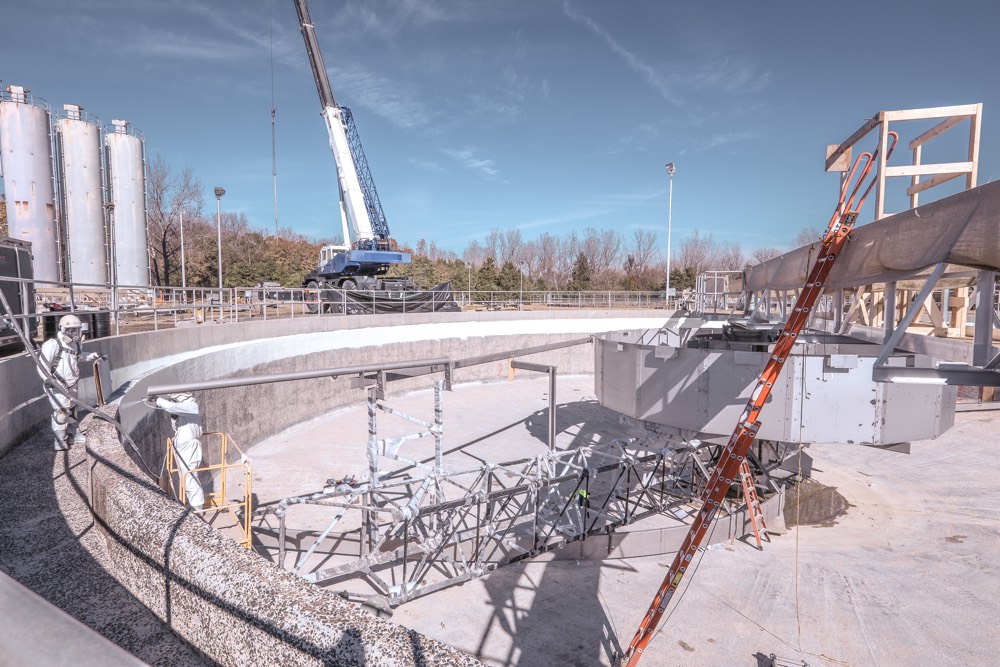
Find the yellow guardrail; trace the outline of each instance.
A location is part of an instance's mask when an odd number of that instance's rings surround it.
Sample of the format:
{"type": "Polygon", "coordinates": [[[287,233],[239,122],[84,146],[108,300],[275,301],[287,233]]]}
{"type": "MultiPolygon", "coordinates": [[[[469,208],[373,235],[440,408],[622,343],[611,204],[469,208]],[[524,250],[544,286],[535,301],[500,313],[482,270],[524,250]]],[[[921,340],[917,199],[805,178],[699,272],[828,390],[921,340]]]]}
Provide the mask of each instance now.
{"type": "MultiPolygon", "coordinates": [[[[203,508],[194,508],[194,512],[205,515],[208,522],[214,525],[216,518],[223,514],[231,514],[235,520],[233,525],[238,527],[241,535],[240,544],[250,550],[252,543],[251,523],[252,505],[252,464],[228,433],[212,432],[203,434],[201,440],[204,461],[208,452],[218,451],[217,463],[191,469],[186,474],[199,476],[203,472],[208,472],[212,477],[212,483],[207,487],[203,485],[205,500],[203,508]],[[230,500],[229,495],[233,486],[242,487],[241,498],[230,500]],[[230,446],[239,454],[239,459],[232,463],[227,463],[230,446]],[[237,479],[229,480],[234,473],[237,479]],[[242,470],[242,480],[238,475],[242,470]],[[238,514],[242,508],[242,517],[238,514]]],[[[174,494],[182,504],[186,504],[186,490],[173,445],[173,437],[167,440],[166,468],[174,494]]]]}

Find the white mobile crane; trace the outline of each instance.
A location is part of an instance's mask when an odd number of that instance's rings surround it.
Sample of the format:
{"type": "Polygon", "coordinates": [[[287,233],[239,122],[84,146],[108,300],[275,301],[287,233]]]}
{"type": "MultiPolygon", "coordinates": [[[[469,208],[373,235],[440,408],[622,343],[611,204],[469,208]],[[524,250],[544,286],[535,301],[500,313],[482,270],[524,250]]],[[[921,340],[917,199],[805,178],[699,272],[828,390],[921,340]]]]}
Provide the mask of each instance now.
{"type": "Polygon", "coordinates": [[[405,290],[414,287],[410,278],[384,278],[391,264],[407,264],[411,262],[410,253],[390,250],[389,229],[366,160],[350,109],[336,104],[316,35],[305,0],[294,0],[301,29],[320,100],[332,150],[335,158],[340,196],[340,212],[343,234],[343,244],[326,245],[321,250],[317,269],[305,276],[302,285],[308,289],[339,288],[349,290],[405,290]]]}

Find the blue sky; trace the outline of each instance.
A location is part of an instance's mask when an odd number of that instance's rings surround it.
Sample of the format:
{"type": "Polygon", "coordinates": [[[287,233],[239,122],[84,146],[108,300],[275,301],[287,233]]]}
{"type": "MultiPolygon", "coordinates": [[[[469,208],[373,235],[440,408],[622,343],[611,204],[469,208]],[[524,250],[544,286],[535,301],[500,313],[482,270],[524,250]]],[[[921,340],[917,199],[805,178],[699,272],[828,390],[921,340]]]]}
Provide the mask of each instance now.
{"type": "MultiPolygon", "coordinates": [[[[979,182],[1000,178],[1000,93],[997,2],[696,2],[581,0],[311,0],[310,7],[338,103],[352,106],[393,235],[406,244],[423,238],[456,252],[496,228],[519,227],[525,239],[590,228],[655,229],[666,246],[668,161],[677,163],[673,201],[674,245],[696,229],[744,247],[787,246],[802,227],[825,225],[836,199],[836,176],[822,172],[825,144],[841,142],[876,111],[984,102],[979,182]]],[[[205,185],[205,201],[214,205],[213,186],[225,187],[224,210],[245,212],[254,227],[274,228],[271,167],[271,30],[272,34],[280,225],[317,238],[336,235],[334,167],[292,0],[2,0],[5,31],[0,46],[0,81],[25,86],[54,106],[76,102],[105,121],[124,117],[145,133],[148,155],[160,154],[177,170],[188,164],[205,185]]],[[[966,131],[955,129],[924,161],[961,161],[966,131]]]]}

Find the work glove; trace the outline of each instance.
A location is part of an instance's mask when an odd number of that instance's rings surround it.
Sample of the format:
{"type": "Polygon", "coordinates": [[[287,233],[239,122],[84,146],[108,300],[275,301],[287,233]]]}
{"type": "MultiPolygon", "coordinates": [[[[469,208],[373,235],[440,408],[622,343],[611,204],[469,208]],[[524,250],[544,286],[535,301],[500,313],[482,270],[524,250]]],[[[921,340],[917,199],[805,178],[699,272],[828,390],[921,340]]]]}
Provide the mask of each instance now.
{"type": "Polygon", "coordinates": [[[94,352],[87,355],[85,361],[89,362],[98,361],[98,360],[103,361],[107,360],[107,356],[99,353],[94,352]]]}

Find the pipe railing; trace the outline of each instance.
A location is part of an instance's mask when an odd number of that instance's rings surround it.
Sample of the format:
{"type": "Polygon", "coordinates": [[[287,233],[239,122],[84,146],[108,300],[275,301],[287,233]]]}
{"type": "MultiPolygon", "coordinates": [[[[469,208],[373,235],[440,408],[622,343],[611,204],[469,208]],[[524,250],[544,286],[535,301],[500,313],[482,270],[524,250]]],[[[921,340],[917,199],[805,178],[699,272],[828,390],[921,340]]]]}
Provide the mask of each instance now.
{"type": "MultiPolygon", "coordinates": [[[[4,289],[16,312],[10,317],[35,340],[51,337],[60,316],[73,312],[83,319],[88,338],[211,323],[231,323],[255,319],[315,317],[350,313],[352,309],[346,292],[334,289],[316,290],[276,287],[238,287],[226,288],[105,285],[61,282],[0,277],[0,288],[4,289]]],[[[453,302],[463,311],[482,311],[662,309],[677,305],[677,299],[666,300],[662,292],[477,290],[473,289],[442,294],[440,303],[432,301],[429,309],[434,312],[453,302]]],[[[392,300],[398,312],[408,313],[408,299],[413,296],[414,311],[429,312],[426,296],[418,300],[415,296],[426,292],[390,292],[351,290],[371,310],[378,312],[378,304],[392,300]]],[[[0,347],[14,341],[14,334],[0,322],[0,347]],[[5,342],[5,329],[11,339],[5,342]]]]}

